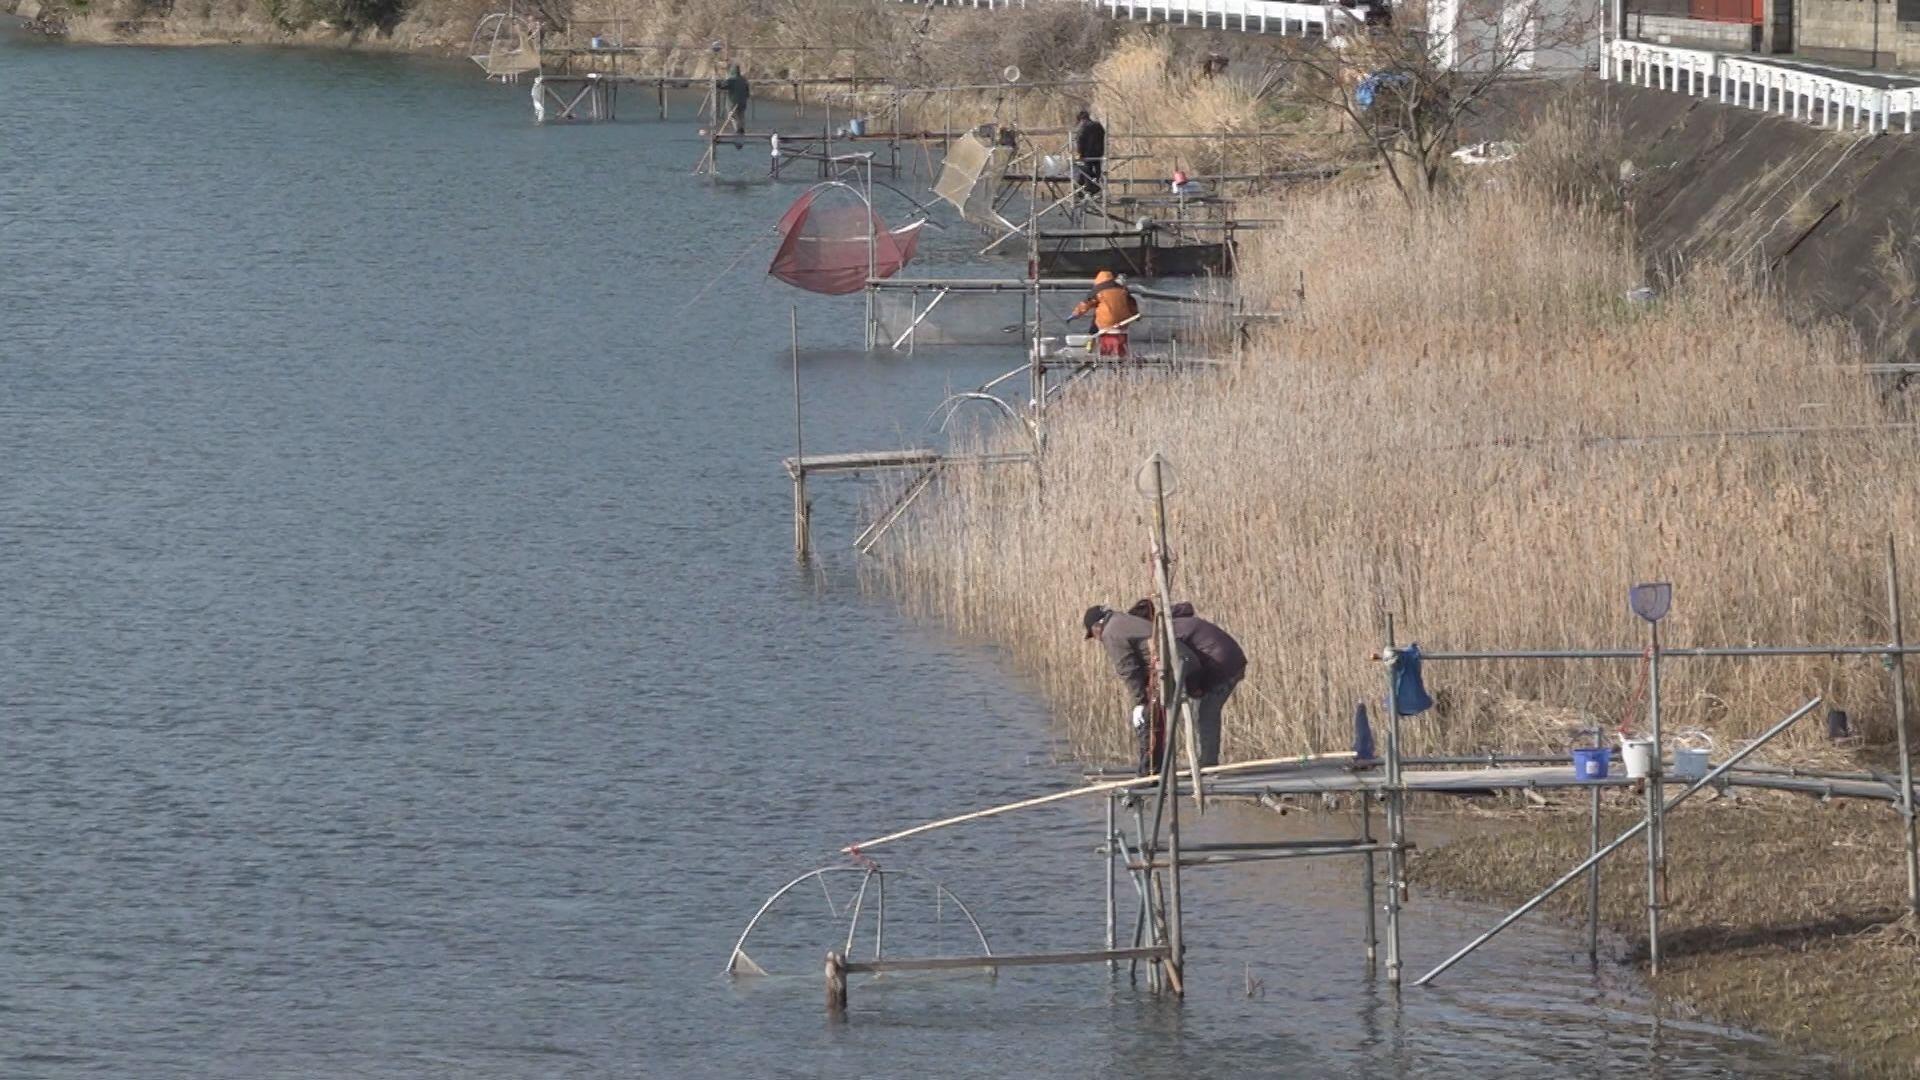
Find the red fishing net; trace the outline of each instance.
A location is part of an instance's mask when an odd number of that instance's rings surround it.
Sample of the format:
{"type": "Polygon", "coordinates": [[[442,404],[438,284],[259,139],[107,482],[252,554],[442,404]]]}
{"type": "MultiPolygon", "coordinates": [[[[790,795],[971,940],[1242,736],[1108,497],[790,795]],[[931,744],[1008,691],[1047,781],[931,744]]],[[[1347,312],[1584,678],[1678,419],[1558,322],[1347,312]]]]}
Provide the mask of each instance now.
{"type": "Polygon", "coordinates": [[[821,187],[803,194],[788,210],[779,223],[780,242],[768,273],[803,290],[837,296],[861,291],[869,274],[869,232],[873,236],[871,269],[873,278],[889,278],[910,262],[914,254],[922,221],[893,230],[856,195],[840,187],[821,187]]]}

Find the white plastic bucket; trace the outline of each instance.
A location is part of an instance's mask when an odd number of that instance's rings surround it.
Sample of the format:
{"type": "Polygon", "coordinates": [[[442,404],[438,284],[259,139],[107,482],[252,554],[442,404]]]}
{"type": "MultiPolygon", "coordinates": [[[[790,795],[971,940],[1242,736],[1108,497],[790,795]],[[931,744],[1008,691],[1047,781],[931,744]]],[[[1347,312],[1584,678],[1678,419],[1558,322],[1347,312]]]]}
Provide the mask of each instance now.
{"type": "Polygon", "coordinates": [[[1652,764],[1653,740],[1649,738],[1628,738],[1623,735],[1620,739],[1623,765],[1627,776],[1634,779],[1646,778],[1650,775],[1652,764]]]}
{"type": "Polygon", "coordinates": [[[1701,780],[1710,770],[1709,756],[1712,748],[1712,739],[1703,733],[1692,732],[1682,738],[1688,745],[1680,745],[1675,748],[1673,772],[1676,778],[1689,781],[1701,780]]]}

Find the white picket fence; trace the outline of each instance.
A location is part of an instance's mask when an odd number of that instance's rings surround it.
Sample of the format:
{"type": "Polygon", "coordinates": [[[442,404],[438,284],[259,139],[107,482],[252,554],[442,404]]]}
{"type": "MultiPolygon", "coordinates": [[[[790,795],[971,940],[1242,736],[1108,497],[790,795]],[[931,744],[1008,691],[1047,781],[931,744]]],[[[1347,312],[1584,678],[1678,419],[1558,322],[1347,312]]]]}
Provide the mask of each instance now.
{"type": "MultiPolygon", "coordinates": [[[[1284,0],[1083,0],[1114,18],[1205,26],[1249,32],[1308,35],[1310,31],[1322,37],[1355,20],[1354,13],[1336,4],[1297,3],[1284,0]]],[[[992,9],[1028,6],[1028,0],[901,0],[905,2],[992,9]]]]}
{"type": "Polygon", "coordinates": [[[1770,112],[1841,130],[1890,131],[1893,116],[1902,117],[1901,131],[1912,133],[1916,111],[1920,111],[1920,87],[1882,88],[1853,82],[1835,76],[1779,66],[1731,55],[1618,39],[1609,45],[1601,72],[1603,79],[1706,98],[1716,95],[1720,103],[1770,112]]]}

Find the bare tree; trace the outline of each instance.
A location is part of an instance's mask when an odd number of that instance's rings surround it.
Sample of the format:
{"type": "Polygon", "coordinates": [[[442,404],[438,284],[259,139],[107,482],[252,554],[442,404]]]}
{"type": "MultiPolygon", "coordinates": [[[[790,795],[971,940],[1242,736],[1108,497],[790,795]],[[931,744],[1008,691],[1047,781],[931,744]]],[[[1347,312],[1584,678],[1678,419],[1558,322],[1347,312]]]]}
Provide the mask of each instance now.
{"type": "Polygon", "coordinates": [[[1353,17],[1342,20],[1323,42],[1306,42],[1295,54],[1297,92],[1331,110],[1349,123],[1409,205],[1425,199],[1439,186],[1448,155],[1459,143],[1463,123],[1484,105],[1494,88],[1532,71],[1585,67],[1602,21],[1597,0],[1425,0],[1400,7],[1395,25],[1374,28],[1353,17]]]}

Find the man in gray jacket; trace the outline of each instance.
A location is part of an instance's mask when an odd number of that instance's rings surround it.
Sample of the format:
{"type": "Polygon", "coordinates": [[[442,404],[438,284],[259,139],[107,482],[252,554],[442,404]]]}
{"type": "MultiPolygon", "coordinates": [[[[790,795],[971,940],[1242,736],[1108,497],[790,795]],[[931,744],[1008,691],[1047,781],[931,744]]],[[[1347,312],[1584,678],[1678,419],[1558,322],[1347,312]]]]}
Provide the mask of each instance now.
{"type": "MultiPolygon", "coordinates": [[[[1218,765],[1224,705],[1242,679],[1248,662],[1236,640],[1212,623],[1197,617],[1191,604],[1182,602],[1172,607],[1173,630],[1179,654],[1177,671],[1187,697],[1193,702],[1200,766],[1218,765]]],[[[1134,705],[1132,723],[1142,773],[1152,771],[1149,692],[1153,627],[1151,602],[1143,600],[1124,613],[1097,605],[1086,610],[1082,621],[1088,639],[1099,638],[1116,672],[1129,690],[1134,705]]]]}

